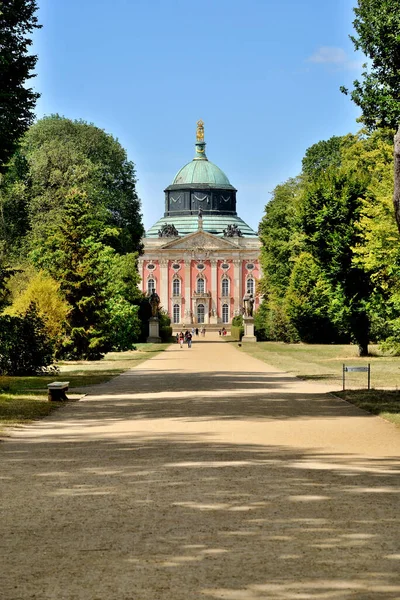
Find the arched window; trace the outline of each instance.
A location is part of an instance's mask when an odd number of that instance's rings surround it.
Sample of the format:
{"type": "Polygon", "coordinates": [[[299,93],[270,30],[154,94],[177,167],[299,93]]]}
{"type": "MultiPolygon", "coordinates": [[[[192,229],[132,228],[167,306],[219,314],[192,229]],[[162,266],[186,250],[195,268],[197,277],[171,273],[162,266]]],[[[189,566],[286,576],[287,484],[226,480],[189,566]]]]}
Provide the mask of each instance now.
{"type": "Polygon", "coordinates": [[[228,304],[223,304],[222,309],[222,322],[225,324],[229,322],[229,308],[228,304]]]}
{"type": "Polygon", "coordinates": [[[200,294],[205,292],[205,280],[202,278],[198,278],[197,281],[197,293],[199,293],[200,294]]]}
{"type": "Polygon", "coordinates": [[[222,284],[222,296],[229,296],[229,279],[227,278],[223,278],[222,281],[221,286],[222,284]]]}
{"type": "Polygon", "coordinates": [[[198,324],[202,324],[204,323],[205,309],[204,304],[198,304],[197,309],[197,320],[198,324]]]}
{"type": "Polygon", "coordinates": [[[173,296],[179,296],[180,294],[180,282],[179,278],[174,278],[173,281],[173,296]]]}
{"type": "Polygon", "coordinates": [[[156,288],[155,281],[153,278],[149,278],[147,281],[147,291],[149,295],[153,293],[154,292],[156,288]]]}
{"type": "Polygon", "coordinates": [[[251,277],[250,276],[247,280],[247,290],[246,290],[248,294],[252,294],[254,297],[254,287],[255,289],[254,283],[254,279],[251,277]]]}
{"type": "Polygon", "coordinates": [[[180,322],[180,308],[179,304],[174,304],[173,309],[173,320],[174,324],[176,324],[180,322]]]}

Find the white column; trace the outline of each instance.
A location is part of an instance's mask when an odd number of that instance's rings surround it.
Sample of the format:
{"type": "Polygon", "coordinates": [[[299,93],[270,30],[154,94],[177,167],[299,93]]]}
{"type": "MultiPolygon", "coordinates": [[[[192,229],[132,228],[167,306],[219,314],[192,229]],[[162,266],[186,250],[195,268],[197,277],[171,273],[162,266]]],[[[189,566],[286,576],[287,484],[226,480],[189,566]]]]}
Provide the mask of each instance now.
{"type": "Polygon", "coordinates": [[[168,259],[162,258],[160,261],[160,293],[159,291],[161,306],[169,315],[169,307],[168,284],[168,259]]]}
{"type": "Polygon", "coordinates": [[[141,280],[139,284],[139,289],[144,292],[146,293],[147,291],[145,287],[144,286],[145,279],[143,271],[144,261],[142,258],[138,259],[138,272],[141,280]]]}
{"type": "Polygon", "coordinates": [[[184,262],[185,266],[185,310],[184,315],[181,316],[181,320],[187,324],[193,323],[192,319],[191,314],[192,309],[191,304],[191,280],[190,282],[191,274],[191,260],[186,258],[184,262]]]}
{"type": "Polygon", "coordinates": [[[217,280],[217,259],[210,259],[211,267],[211,310],[210,323],[215,325],[218,321],[217,314],[217,297],[218,293],[217,280]]]}
{"type": "Polygon", "coordinates": [[[234,295],[234,316],[240,313],[241,308],[242,304],[242,261],[240,258],[236,258],[233,260],[234,268],[234,279],[233,283],[234,287],[233,291],[234,295]]]}

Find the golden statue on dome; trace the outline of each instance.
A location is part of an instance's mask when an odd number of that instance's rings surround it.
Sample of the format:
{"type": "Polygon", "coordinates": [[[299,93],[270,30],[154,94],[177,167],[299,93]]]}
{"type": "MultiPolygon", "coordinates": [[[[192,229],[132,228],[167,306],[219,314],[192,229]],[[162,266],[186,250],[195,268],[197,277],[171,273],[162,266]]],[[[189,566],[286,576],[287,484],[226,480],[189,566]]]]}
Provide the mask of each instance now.
{"type": "Polygon", "coordinates": [[[204,142],[204,123],[201,119],[197,122],[197,126],[196,137],[197,142],[204,142]]]}

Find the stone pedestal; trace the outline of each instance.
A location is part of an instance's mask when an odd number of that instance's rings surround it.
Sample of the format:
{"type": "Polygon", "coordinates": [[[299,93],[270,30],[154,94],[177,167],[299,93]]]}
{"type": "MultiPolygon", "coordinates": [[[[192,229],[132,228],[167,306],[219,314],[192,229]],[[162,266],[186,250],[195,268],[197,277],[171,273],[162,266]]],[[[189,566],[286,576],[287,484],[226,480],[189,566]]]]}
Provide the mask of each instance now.
{"type": "Polygon", "coordinates": [[[160,343],[161,339],[159,335],[159,321],[158,317],[151,317],[149,320],[149,335],[147,339],[148,344],[149,343],[160,343]]]}
{"type": "Polygon", "coordinates": [[[241,341],[245,343],[250,342],[256,342],[257,340],[254,334],[254,317],[245,316],[243,317],[244,329],[244,336],[243,336],[241,341]]]}

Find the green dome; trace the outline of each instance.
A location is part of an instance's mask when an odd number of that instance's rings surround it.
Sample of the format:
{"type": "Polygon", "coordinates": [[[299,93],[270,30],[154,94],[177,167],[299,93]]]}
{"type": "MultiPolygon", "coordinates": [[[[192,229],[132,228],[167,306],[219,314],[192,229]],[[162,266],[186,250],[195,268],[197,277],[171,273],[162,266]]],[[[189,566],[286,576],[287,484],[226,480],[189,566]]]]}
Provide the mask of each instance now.
{"type": "Polygon", "coordinates": [[[171,185],[202,184],[207,184],[213,187],[216,186],[220,187],[231,186],[229,180],[223,171],[213,163],[204,158],[196,158],[184,166],[176,175],[171,185]]]}

